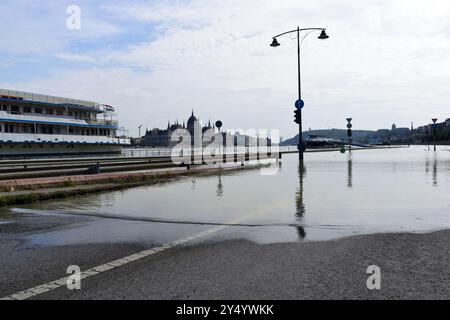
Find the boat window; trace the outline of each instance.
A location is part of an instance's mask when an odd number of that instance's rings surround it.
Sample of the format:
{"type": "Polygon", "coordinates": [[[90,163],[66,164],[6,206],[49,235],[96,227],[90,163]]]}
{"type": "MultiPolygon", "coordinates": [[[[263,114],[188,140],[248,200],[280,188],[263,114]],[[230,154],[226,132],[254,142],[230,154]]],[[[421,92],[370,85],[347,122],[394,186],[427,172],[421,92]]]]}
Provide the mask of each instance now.
{"type": "Polygon", "coordinates": [[[31,113],[32,111],[31,112],[31,107],[23,107],[23,112],[26,113],[31,113]]]}
{"type": "Polygon", "coordinates": [[[42,114],[42,109],[40,108],[35,108],[35,113],[38,114],[42,114]]]}
{"type": "Polygon", "coordinates": [[[5,124],[5,132],[8,133],[14,133],[14,126],[12,125],[5,124]]]}
{"type": "Polygon", "coordinates": [[[18,114],[20,111],[18,106],[11,106],[11,113],[14,114],[18,114]]]}

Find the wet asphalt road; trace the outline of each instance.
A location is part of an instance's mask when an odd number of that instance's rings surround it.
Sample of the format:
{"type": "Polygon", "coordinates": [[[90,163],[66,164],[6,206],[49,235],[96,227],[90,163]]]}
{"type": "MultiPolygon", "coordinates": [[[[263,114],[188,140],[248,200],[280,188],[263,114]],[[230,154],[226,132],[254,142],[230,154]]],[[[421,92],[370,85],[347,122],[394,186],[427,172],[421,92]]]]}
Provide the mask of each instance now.
{"type": "MultiPolygon", "coordinates": [[[[82,289],[74,292],[63,287],[35,296],[30,299],[417,299],[448,299],[450,284],[450,231],[443,231],[426,234],[380,234],[351,237],[332,241],[258,244],[243,240],[221,241],[219,237],[220,231],[207,237],[180,245],[82,280],[82,289]],[[367,275],[366,271],[371,264],[381,267],[381,290],[368,290],[366,286],[367,275]]],[[[25,236],[51,227],[55,229],[73,228],[90,222],[90,218],[56,217],[47,217],[36,220],[29,217],[1,227],[0,240],[0,297],[5,296],[65,277],[67,265],[77,264],[84,270],[151,248],[151,244],[135,243],[111,243],[55,246],[30,246],[25,236]]]]}

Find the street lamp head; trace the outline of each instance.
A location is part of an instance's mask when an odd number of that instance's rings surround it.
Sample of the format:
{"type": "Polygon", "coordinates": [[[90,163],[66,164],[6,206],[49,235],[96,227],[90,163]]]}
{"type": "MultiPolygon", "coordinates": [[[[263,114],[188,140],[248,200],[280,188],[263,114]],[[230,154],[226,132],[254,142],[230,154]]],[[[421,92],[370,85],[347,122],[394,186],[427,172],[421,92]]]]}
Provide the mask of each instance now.
{"type": "Polygon", "coordinates": [[[272,47],[276,47],[280,46],[280,45],[275,37],[274,39],[273,37],[273,40],[270,46],[272,47]]]}
{"type": "Polygon", "coordinates": [[[323,29],[319,37],[317,38],[323,40],[330,38],[329,37],[326,33],[325,29],[323,29]]]}

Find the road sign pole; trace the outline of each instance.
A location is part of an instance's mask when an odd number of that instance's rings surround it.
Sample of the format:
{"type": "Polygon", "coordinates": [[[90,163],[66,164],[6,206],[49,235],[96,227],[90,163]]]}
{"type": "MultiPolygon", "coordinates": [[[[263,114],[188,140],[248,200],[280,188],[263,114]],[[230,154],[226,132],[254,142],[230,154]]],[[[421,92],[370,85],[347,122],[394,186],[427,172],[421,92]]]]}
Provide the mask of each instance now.
{"type": "Polygon", "coordinates": [[[347,131],[348,139],[349,149],[349,153],[353,152],[352,151],[351,145],[352,143],[352,123],[351,125],[352,118],[348,118],[346,119],[348,123],[347,124],[347,131]]]}
{"type": "Polygon", "coordinates": [[[434,146],[434,150],[435,152],[437,151],[436,142],[436,133],[437,127],[436,123],[438,119],[436,118],[434,118],[432,119],[433,123],[432,129],[433,131],[434,146]]]}

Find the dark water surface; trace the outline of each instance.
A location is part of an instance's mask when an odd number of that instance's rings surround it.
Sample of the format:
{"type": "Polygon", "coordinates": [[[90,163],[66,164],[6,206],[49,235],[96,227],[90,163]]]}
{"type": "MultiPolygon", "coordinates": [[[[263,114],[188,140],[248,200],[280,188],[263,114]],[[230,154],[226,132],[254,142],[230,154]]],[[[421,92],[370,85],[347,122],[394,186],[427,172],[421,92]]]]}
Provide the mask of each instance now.
{"type": "Polygon", "coordinates": [[[351,235],[384,232],[426,232],[450,227],[450,147],[440,147],[438,152],[429,151],[424,147],[413,147],[401,149],[364,150],[343,154],[332,152],[306,154],[304,166],[299,166],[297,155],[284,155],[276,175],[270,175],[258,169],[205,177],[185,177],[166,183],[118,191],[44,202],[9,209],[16,213],[51,214],[61,213],[99,216],[71,228],[30,236],[30,240],[37,245],[57,245],[77,243],[118,242],[137,242],[157,244],[185,237],[210,228],[215,224],[232,224],[216,234],[214,239],[246,239],[261,243],[288,241],[327,240],[351,235]]]}

